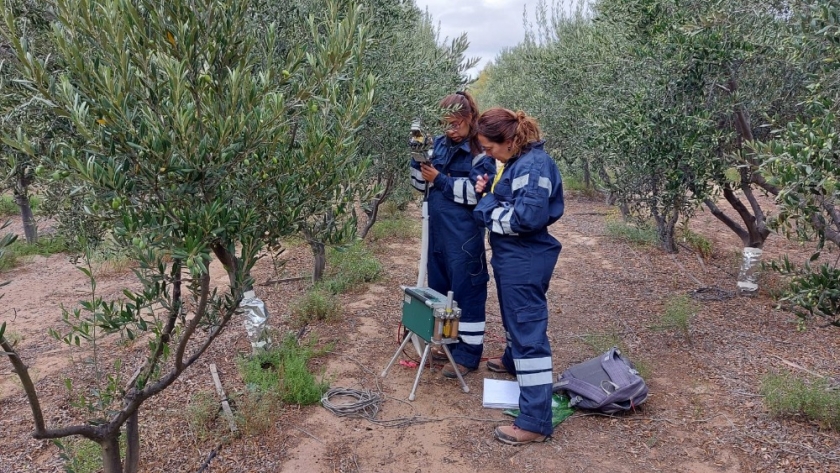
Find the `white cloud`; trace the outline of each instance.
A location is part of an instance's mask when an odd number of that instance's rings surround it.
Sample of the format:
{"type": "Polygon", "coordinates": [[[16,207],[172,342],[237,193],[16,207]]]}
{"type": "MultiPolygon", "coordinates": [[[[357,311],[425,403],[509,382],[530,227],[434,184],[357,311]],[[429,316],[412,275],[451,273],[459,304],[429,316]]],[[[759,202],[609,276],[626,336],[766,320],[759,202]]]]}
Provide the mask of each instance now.
{"type": "Polygon", "coordinates": [[[478,66],[470,72],[474,75],[498,54],[503,48],[516,45],[524,39],[523,12],[527,7],[528,17],[532,19],[539,0],[415,0],[420,9],[428,9],[435,23],[440,25],[442,36],[452,39],[466,32],[471,45],[466,53],[468,57],[481,57],[478,66]]]}

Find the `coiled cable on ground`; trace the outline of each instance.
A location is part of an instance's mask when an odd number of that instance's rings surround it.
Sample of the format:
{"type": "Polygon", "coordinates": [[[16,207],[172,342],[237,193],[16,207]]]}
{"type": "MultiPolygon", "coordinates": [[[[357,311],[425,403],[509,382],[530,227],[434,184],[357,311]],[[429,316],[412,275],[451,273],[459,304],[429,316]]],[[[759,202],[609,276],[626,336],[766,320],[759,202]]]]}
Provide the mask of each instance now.
{"type": "Polygon", "coordinates": [[[329,390],[322,396],[321,401],[322,406],[340,417],[359,417],[374,420],[379,411],[382,399],[379,395],[370,391],[366,391],[344,388],[334,388],[329,390]],[[353,402],[333,402],[333,397],[348,397],[357,400],[353,402]]]}

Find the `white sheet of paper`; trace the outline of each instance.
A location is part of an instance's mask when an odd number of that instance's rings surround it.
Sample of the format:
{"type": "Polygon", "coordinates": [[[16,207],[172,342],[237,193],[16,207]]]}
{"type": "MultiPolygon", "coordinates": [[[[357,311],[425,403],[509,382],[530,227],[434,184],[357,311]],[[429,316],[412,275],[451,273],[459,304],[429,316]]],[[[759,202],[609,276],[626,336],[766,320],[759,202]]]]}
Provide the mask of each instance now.
{"type": "Polygon", "coordinates": [[[519,401],[520,389],[517,381],[500,380],[484,378],[483,401],[483,407],[488,408],[510,409],[509,408],[515,409],[519,408],[519,401]]]}

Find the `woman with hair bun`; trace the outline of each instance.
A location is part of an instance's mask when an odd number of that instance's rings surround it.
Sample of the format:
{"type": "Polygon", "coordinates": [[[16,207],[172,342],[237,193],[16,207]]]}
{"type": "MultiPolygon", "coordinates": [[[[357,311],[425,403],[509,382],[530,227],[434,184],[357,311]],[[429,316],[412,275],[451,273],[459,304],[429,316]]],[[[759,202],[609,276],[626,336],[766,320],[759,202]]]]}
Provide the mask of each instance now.
{"type": "Polygon", "coordinates": [[[495,438],[506,444],[517,445],[545,441],[553,432],[551,403],[553,378],[551,351],[547,334],[548,312],[546,294],[562,245],[548,232],[548,227],[562,216],[564,209],[562,179],[554,161],[544,150],[539,127],[536,121],[521,111],[494,108],[482,113],[477,122],[478,140],[486,154],[502,163],[504,168],[491,183],[489,174],[476,180],[476,193],[488,192],[474,210],[475,219],[489,230],[494,273],[503,325],[506,332],[507,344],[502,357],[487,360],[488,369],[495,372],[506,372],[516,375],[520,388],[519,406],[521,411],[513,426],[496,427],[495,438]]]}
{"type": "MultiPolygon", "coordinates": [[[[477,225],[471,214],[481,196],[475,192],[475,183],[479,177],[495,173],[495,162],[481,153],[476,136],[476,122],[479,114],[476,103],[468,92],[459,91],[443,98],[439,104],[446,114],[443,119],[444,134],[435,138],[427,162],[410,161],[412,186],[417,190],[427,192],[429,211],[429,257],[427,265],[428,286],[443,295],[453,290],[455,300],[462,311],[458,329],[458,342],[449,347],[456,366],[446,366],[441,373],[448,378],[457,378],[456,369],[463,375],[475,370],[481,361],[485,328],[485,309],[489,276],[486,260],[483,228],[477,225]]],[[[438,361],[448,361],[442,349],[435,347],[431,356],[438,361]]]]}

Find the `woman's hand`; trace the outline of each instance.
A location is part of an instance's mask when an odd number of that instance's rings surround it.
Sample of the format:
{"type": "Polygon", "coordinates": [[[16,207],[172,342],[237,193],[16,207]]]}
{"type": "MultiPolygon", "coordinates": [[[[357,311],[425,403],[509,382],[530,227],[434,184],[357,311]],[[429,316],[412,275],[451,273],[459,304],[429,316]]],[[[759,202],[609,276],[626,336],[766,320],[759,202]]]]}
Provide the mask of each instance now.
{"type": "Polygon", "coordinates": [[[422,175],[424,180],[428,183],[434,182],[435,179],[439,173],[433,166],[427,163],[421,163],[420,167],[422,175]]]}
{"type": "Polygon", "coordinates": [[[484,176],[479,176],[476,180],[475,190],[477,194],[483,193],[486,187],[489,180],[489,176],[486,174],[482,175],[484,176]]]}

